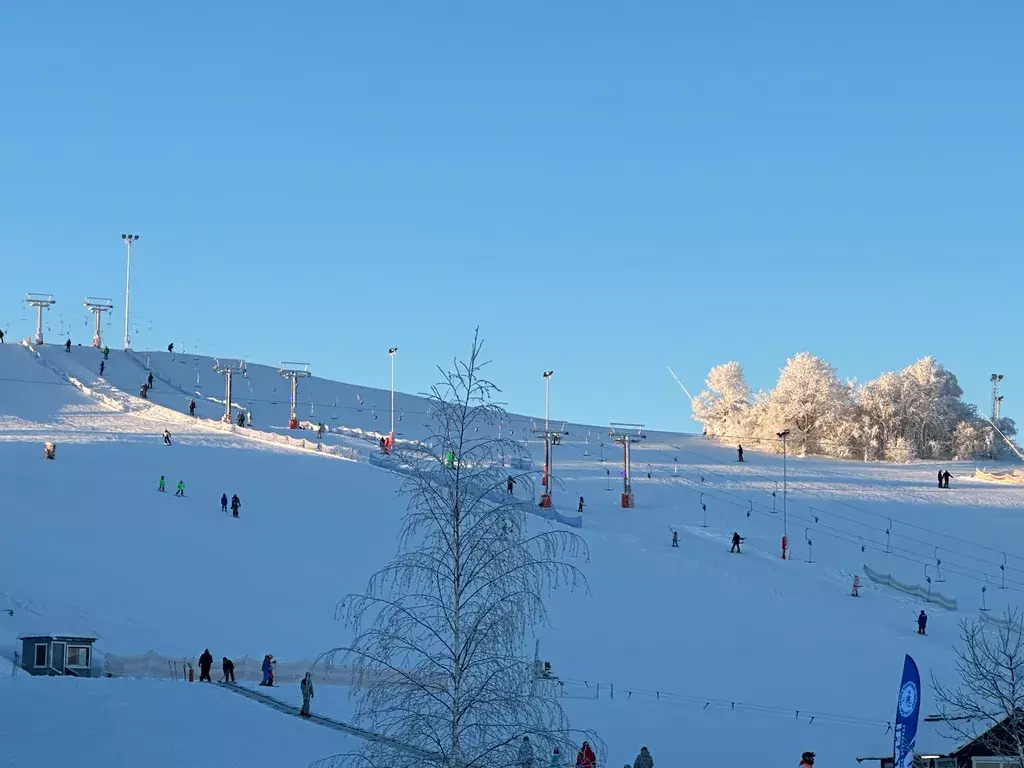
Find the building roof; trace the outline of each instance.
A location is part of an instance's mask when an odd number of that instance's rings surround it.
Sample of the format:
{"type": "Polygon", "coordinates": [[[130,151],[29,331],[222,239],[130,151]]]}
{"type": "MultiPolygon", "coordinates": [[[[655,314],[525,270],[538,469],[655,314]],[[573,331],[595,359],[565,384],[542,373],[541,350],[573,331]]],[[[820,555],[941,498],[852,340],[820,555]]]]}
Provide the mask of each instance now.
{"type": "Polygon", "coordinates": [[[21,640],[48,639],[62,641],[95,642],[96,638],[75,633],[54,633],[32,633],[22,634],[17,637],[21,640]]]}
{"type": "MultiPolygon", "coordinates": [[[[922,718],[919,723],[916,738],[915,754],[919,756],[929,755],[936,756],[947,756],[964,745],[963,740],[950,734],[947,726],[942,721],[932,721],[922,718]]],[[[864,753],[869,756],[857,757],[858,761],[887,759],[892,757],[894,735],[892,729],[885,733],[879,730],[866,743],[864,753]]]]}

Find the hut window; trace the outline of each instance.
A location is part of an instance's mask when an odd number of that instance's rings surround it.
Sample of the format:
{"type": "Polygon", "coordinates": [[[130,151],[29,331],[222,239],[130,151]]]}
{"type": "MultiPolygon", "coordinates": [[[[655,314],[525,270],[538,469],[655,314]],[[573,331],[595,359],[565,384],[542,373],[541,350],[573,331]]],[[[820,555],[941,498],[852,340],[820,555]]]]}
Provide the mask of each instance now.
{"type": "Polygon", "coordinates": [[[34,647],[34,663],[35,667],[45,667],[47,664],[47,644],[43,643],[37,643],[34,647]]]}
{"type": "Polygon", "coordinates": [[[67,648],[67,666],[71,667],[84,668],[89,666],[89,650],[88,646],[79,646],[69,645],[67,648]]]}

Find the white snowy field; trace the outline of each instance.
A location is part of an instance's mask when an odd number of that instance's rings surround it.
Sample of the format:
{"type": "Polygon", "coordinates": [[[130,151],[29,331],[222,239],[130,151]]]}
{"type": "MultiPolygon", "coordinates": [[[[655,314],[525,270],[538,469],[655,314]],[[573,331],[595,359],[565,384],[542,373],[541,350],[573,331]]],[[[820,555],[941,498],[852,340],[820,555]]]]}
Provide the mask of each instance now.
{"type": "MultiPolygon", "coordinates": [[[[807,748],[818,753],[820,765],[854,765],[857,756],[886,754],[904,652],[915,656],[926,680],[932,672],[948,681],[959,619],[977,616],[983,593],[992,612],[1018,602],[1024,583],[1022,489],[972,483],[963,478],[974,467],[947,463],[955,477],[948,492],[934,486],[938,464],[902,466],[788,458],[786,505],[782,497],[782,457],[747,450],[747,463],[736,464],[734,449],[687,435],[652,434],[633,451],[636,510],[619,508],[619,454],[602,428],[569,426],[569,436],[555,449],[556,505],[570,513],[583,494],[589,589],[551,595],[551,625],[538,631],[542,654],[565,684],[555,687],[578,728],[597,728],[609,745],[608,765],[623,765],[645,743],[661,765],[692,761],[791,766],[807,748]],[[958,603],[955,612],[867,581],[864,565],[904,582],[930,586],[958,603]],[[916,636],[914,618],[922,607],[931,615],[928,637],[916,636]],[[742,556],[728,553],[733,530],[745,536],[742,556]],[[792,560],[779,557],[784,526],[791,542],[792,560]],[[861,598],[849,597],[853,574],[861,576],[861,598]],[[672,529],[680,533],[680,548],[670,548],[672,529]]],[[[401,478],[369,465],[283,450],[228,434],[185,416],[196,367],[153,352],[149,364],[161,374],[149,403],[136,398],[145,366],[112,351],[104,382],[95,379],[96,350],[42,348],[43,360],[106,398],[102,403],[56,377],[22,347],[0,349],[0,501],[6,535],[16,544],[0,562],[0,608],[14,607],[15,617],[0,616],[0,645],[10,645],[16,633],[58,630],[96,634],[102,653],[196,655],[208,646],[215,657],[272,654],[283,660],[312,657],[349,637],[332,613],[338,597],[363,587],[368,575],[392,555],[403,502],[395,497],[401,478]],[[220,493],[238,493],[244,505],[238,521],[219,512],[220,493]],[[40,459],[43,439],[58,441],[57,462],[40,459]],[[165,448],[158,435],[168,423],[177,443],[165,448]],[[173,498],[176,481],[185,480],[187,498],[173,498]],[[160,474],[167,478],[167,494],[155,492],[160,474]]],[[[341,438],[354,446],[387,417],[383,393],[312,379],[314,420],[352,429],[341,438]]],[[[274,370],[250,365],[255,427],[283,429],[287,420],[287,391],[274,370]]],[[[353,708],[346,688],[321,685],[314,705],[320,712],[345,720],[353,708]]],[[[422,399],[401,395],[403,437],[422,438],[426,414],[422,399]]],[[[201,388],[222,390],[222,380],[200,366],[201,388]]],[[[502,427],[529,438],[530,419],[519,418],[502,427]]],[[[200,415],[215,419],[223,407],[204,401],[200,415]]],[[[527,443],[539,463],[539,443],[527,443]]],[[[274,695],[297,697],[287,686],[274,695]]],[[[516,494],[533,499],[521,482],[516,494]]]]}
{"type": "Polygon", "coordinates": [[[204,766],[248,768],[252,766],[302,766],[325,756],[349,751],[358,745],[354,738],[286,716],[264,706],[211,686],[151,680],[78,680],[70,678],[33,678],[21,672],[17,677],[0,677],[0,758],[5,766],[61,768],[74,765],[161,768],[204,766]]]}

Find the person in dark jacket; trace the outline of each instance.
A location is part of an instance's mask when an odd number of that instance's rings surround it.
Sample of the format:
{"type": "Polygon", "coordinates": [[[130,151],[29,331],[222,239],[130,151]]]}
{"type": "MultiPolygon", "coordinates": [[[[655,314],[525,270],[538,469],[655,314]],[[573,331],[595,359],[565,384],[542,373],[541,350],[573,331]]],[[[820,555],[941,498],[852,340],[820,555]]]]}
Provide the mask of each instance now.
{"type": "Polygon", "coordinates": [[[163,434],[163,438],[164,444],[169,446],[172,444],[171,440],[171,436],[169,430],[165,429],[163,434]]]}
{"type": "Polygon", "coordinates": [[[516,482],[514,478],[510,474],[507,478],[507,490],[508,494],[514,494],[514,486],[516,482]]]}
{"type": "Polygon", "coordinates": [[[928,618],[924,610],[921,611],[917,619],[918,629],[918,635],[926,635],[926,631],[927,621],[928,618]]]}
{"type": "Polygon", "coordinates": [[[670,545],[674,548],[678,548],[679,544],[678,543],[678,532],[673,530],[672,545],[670,545]]]}
{"type": "Polygon", "coordinates": [[[580,495],[578,503],[578,513],[582,514],[583,513],[584,505],[584,497],[580,495]]]}
{"type": "Polygon", "coordinates": [[[234,666],[232,661],[226,657],[222,657],[222,668],[223,678],[222,682],[231,683],[235,683],[234,666]]]}
{"type": "Polygon", "coordinates": [[[633,768],[654,768],[654,761],[646,746],[642,746],[640,752],[634,761],[633,768]]]}
{"type": "Polygon", "coordinates": [[[196,404],[194,399],[193,398],[190,402],[189,407],[189,415],[193,417],[195,416],[195,414],[196,404]]]}
{"type": "Polygon", "coordinates": [[[737,454],[738,452],[738,462],[742,462],[744,461],[743,454],[743,449],[742,445],[738,445],[737,454]]]}
{"type": "Polygon", "coordinates": [[[150,372],[148,376],[147,381],[148,384],[150,389],[154,388],[153,387],[154,377],[152,372],[150,372]]]}
{"type": "Polygon", "coordinates": [[[148,389],[149,389],[148,385],[144,382],[140,389],[140,397],[144,399],[148,399],[148,389]]]}
{"type": "Polygon", "coordinates": [[[813,768],[815,759],[815,752],[804,752],[801,757],[800,768],[813,768]]]}
{"type": "Polygon", "coordinates": [[[951,478],[951,473],[946,469],[942,474],[942,487],[949,489],[949,482],[951,478]]]}
{"type": "Polygon", "coordinates": [[[210,675],[210,671],[213,663],[213,658],[208,648],[206,649],[199,659],[200,673],[200,682],[212,682],[210,675]]]}
{"type": "Polygon", "coordinates": [[[104,373],[105,369],[105,363],[102,359],[100,364],[99,371],[99,375],[102,377],[104,373]]]}
{"type": "Polygon", "coordinates": [[[167,349],[170,354],[173,354],[174,344],[172,343],[168,345],[167,349]]]}
{"type": "Polygon", "coordinates": [[[238,518],[239,514],[239,509],[241,505],[239,498],[237,494],[233,494],[231,501],[231,506],[232,514],[234,518],[238,518]]]}
{"type": "Polygon", "coordinates": [[[301,716],[307,718],[311,717],[310,708],[311,700],[315,695],[311,678],[311,674],[307,672],[300,684],[300,691],[303,703],[300,712],[301,716]]]}
{"type": "Polygon", "coordinates": [[[65,345],[65,351],[70,354],[71,342],[70,338],[69,337],[65,345]]]}
{"type": "Polygon", "coordinates": [[[730,552],[741,553],[740,545],[744,538],[740,536],[738,532],[734,532],[732,536],[732,547],[730,552]]]}
{"type": "Polygon", "coordinates": [[[227,512],[228,506],[228,500],[225,492],[221,498],[221,502],[222,512],[227,512]]]}
{"type": "Polygon", "coordinates": [[[236,425],[240,427],[245,427],[245,416],[244,412],[240,411],[239,412],[236,419],[236,425]]]}
{"type": "Polygon", "coordinates": [[[1,328],[0,331],[0,344],[4,343],[4,332],[1,328]]]}

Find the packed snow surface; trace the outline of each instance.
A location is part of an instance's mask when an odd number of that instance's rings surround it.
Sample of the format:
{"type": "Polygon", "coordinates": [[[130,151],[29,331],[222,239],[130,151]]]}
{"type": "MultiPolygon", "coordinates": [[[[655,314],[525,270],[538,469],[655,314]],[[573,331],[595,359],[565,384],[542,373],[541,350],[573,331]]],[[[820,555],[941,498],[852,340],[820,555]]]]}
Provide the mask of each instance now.
{"type": "MultiPolygon", "coordinates": [[[[1018,601],[1024,586],[1022,488],[967,483],[973,464],[863,464],[788,456],[783,494],[783,457],[749,450],[738,464],[735,449],[689,435],[651,433],[633,449],[635,510],[621,509],[621,449],[610,441],[607,427],[566,425],[568,434],[554,450],[555,503],[567,515],[585,498],[582,534],[589,546],[588,588],[550,596],[551,625],[538,630],[541,655],[561,681],[552,685],[578,728],[594,728],[607,740],[609,766],[631,762],[644,743],[659,764],[796,765],[803,750],[814,750],[821,766],[854,766],[856,757],[890,753],[895,700],[904,653],[912,653],[923,672],[952,682],[952,650],[960,618],[977,617],[983,596],[993,614],[1018,601]],[[868,580],[863,566],[955,601],[955,611],[868,580]],[[916,635],[915,617],[923,607],[930,616],[927,636],[916,635]],[[948,467],[954,476],[949,491],[937,488],[937,470],[948,467]],[[742,554],[729,553],[732,532],[743,535],[742,554]],[[790,560],[780,558],[784,530],[790,542],[790,560]],[[853,575],[860,575],[860,599],[850,597],[853,575]]],[[[353,462],[249,439],[212,421],[223,414],[224,384],[209,358],[149,353],[155,384],[149,400],[137,398],[147,374],[147,353],[111,352],[102,380],[97,349],[0,346],[0,502],[8,545],[0,562],[0,608],[14,608],[13,618],[0,613],[0,645],[14,646],[19,633],[68,630],[97,637],[98,654],[196,656],[208,647],[216,658],[273,655],[282,660],[313,658],[351,636],[334,618],[335,603],[391,558],[402,511],[401,477],[366,462],[389,421],[388,393],[312,378],[300,382],[299,417],[328,427],[325,443],[348,447],[364,459],[353,462]],[[221,494],[241,496],[240,518],[219,511],[221,494]],[[58,443],[56,462],[41,459],[44,440],[58,443]],[[172,447],[161,444],[164,427],[174,434],[172,447]],[[185,483],[185,498],[173,496],[179,479],[185,483]],[[186,416],[193,397],[199,419],[186,416]]],[[[112,742],[140,764],[299,765],[335,752],[339,735],[220,691],[166,681],[36,679],[22,673],[5,684],[0,720],[27,724],[4,737],[24,756],[56,749],[32,723],[65,722],[90,732],[74,747],[81,763],[102,764],[112,742]],[[216,725],[225,719],[241,751],[208,747],[207,762],[186,751],[179,762],[151,762],[142,734],[199,750],[208,737],[188,734],[197,719],[216,725]],[[256,748],[276,727],[290,750],[271,752],[256,748]],[[139,733],[124,727],[117,714],[129,710],[139,733]],[[40,715],[49,706],[68,717],[40,715]]],[[[287,432],[288,387],[275,369],[249,364],[245,376],[234,376],[234,399],[253,413],[253,429],[287,432]]],[[[425,401],[404,394],[397,397],[398,439],[425,439],[425,401]]],[[[318,711],[343,721],[354,706],[346,686],[321,685],[314,704],[318,711]]],[[[543,456],[529,417],[511,417],[501,430],[525,442],[538,468],[543,456]]],[[[942,749],[940,737],[927,728],[918,740],[921,750],[942,749]]],[[[534,503],[536,492],[521,481],[515,494],[534,503]]],[[[294,685],[273,692],[297,704],[294,685]]],[[[925,689],[923,714],[932,712],[931,691],[925,689]]],[[[536,516],[536,529],[554,524],[536,516]]]]}

